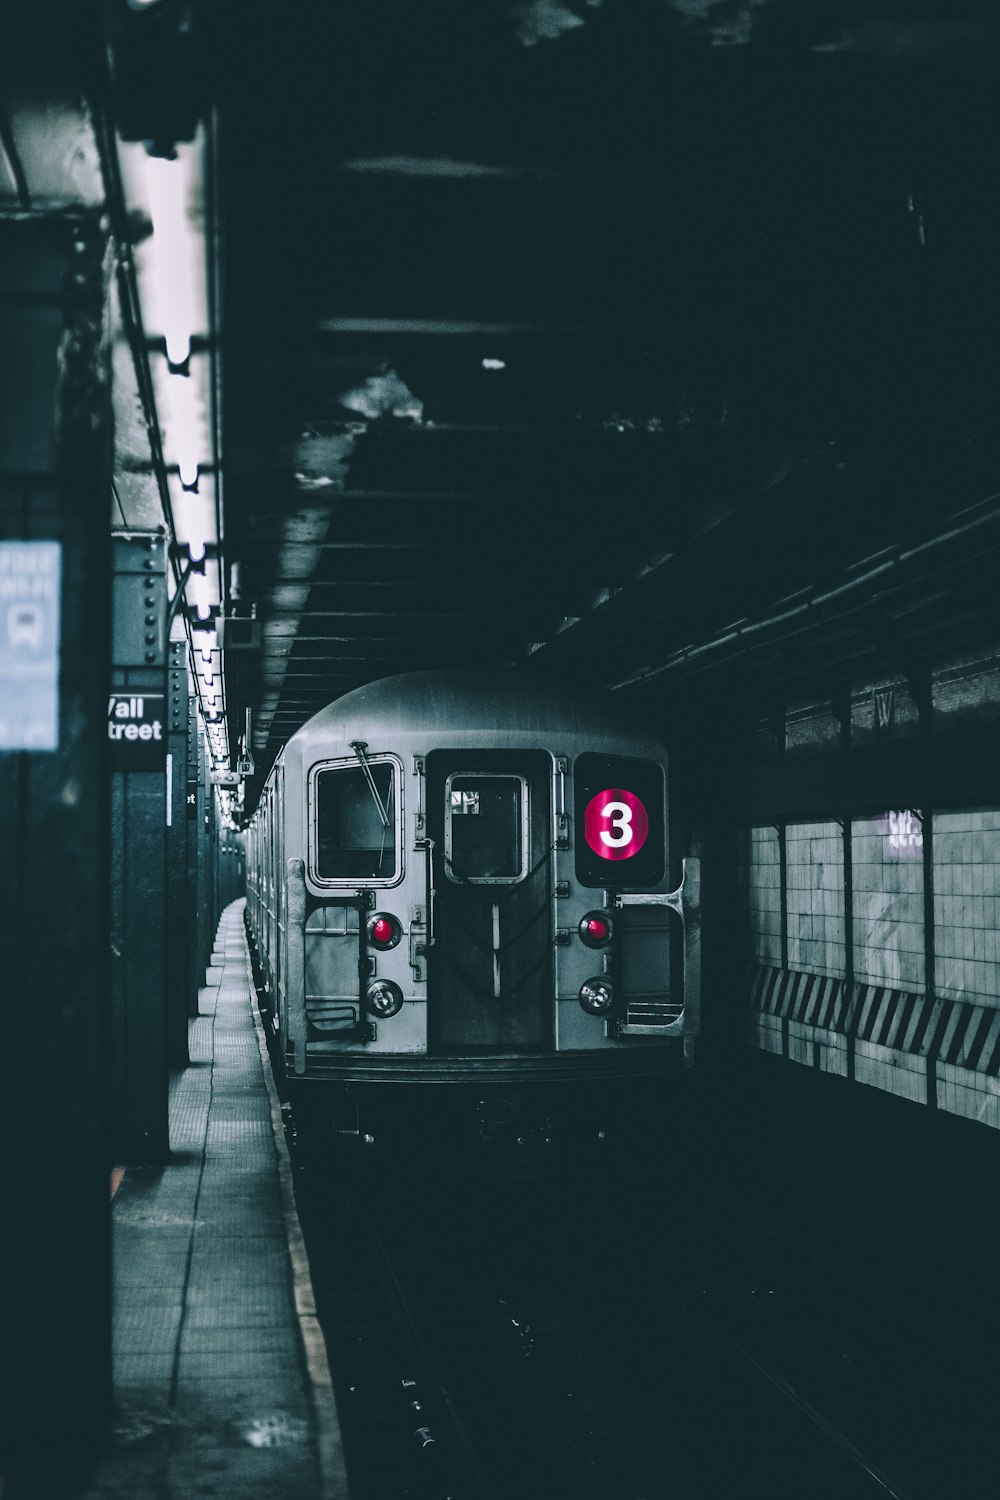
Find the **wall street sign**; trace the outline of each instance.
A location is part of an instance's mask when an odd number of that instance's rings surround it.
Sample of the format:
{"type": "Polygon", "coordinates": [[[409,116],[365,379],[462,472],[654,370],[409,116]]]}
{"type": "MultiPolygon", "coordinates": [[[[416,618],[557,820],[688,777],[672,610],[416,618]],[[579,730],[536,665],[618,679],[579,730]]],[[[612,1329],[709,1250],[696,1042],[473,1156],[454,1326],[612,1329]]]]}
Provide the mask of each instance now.
{"type": "Polygon", "coordinates": [[[111,747],[111,764],[115,770],[164,770],[166,763],[165,694],[151,693],[139,689],[129,693],[111,694],[108,701],[108,737],[111,747]]]}

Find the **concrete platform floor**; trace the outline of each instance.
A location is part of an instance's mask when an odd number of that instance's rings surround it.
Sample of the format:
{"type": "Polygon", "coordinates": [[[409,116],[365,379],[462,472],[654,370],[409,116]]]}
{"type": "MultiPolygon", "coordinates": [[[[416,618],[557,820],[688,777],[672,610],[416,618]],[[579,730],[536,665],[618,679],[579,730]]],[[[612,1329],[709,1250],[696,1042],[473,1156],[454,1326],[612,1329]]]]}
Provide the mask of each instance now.
{"type": "Polygon", "coordinates": [[[197,1016],[190,1024],[190,1065],[173,1080],[170,1117],[171,1162],[167,1167],[127,1169],[113,1202],[115,1424],[112,1442],[86,1494],[86,1500],[193,1500],[193,1496],[232,1500],[342,1500],[348,1494],[341,1442],[323,1338],[315,1318],[311,1283],[291,1186],[291,1170],[260,1023],[252,1002],[252,986],[241,901],[225,910],[197,1016]]]}

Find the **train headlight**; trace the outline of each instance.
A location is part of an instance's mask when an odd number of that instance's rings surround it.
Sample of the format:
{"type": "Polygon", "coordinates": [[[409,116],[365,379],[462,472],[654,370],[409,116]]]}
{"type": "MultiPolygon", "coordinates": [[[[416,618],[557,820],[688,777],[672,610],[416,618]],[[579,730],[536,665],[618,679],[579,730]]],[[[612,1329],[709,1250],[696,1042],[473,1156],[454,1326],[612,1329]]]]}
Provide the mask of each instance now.
{"type": "Polygon", "coordinates": [[[610,914],[602,910],[594,910],[586,913],[579,923],[578,932],[581,941],[589,948],[595,949],[604,947],[611,941],[613,930],[610,914]]]}
{"type": "Polygon", "coordinates": [[[366,1007],[370,1014],[380,1019],[387,1019],[397,1015],[403,1005],[403,995],[399,986],[392,981],[384,980],[375,980],[368,987],[366,993],[366,1007]]]}
{"type": "Polygon", "coordinates": [[[393,915],[382,912],[377,912],[368,918],[366,928],[368,941],[371,946],[380,951],[387,951],[395,947],[400,941],[402,934],[401,925],[393,915]]]}
{"type": "Polygon", "coordinates": [[[614,991],[610,980],[605,976],[598,976],[586,981],[581,987],[578,998],[582,1008],[589,1014],[597,1016],[607,1015],[614,1006],[614,991]]]}

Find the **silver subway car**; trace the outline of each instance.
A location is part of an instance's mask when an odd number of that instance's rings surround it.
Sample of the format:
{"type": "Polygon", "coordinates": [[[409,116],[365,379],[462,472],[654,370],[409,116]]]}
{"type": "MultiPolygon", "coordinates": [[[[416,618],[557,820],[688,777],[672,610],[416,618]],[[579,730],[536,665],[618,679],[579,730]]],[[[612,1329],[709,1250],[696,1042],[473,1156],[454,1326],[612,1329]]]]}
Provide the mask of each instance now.
{"type": "Polygon", "coordinates": [[[699,1017],[699,874],[697,860],[685,860],[680,886],[672,875],[665,751],[656,741],[623,725],[615,705],[585,701],[548,682],[528,676],[425,672],[392,677],[351,692],[321,711],[290,739],[270,773],[248,833],[248,918],[273,1028],[289,1084],[324,1080],[348,1086],[391,1083],[514,1084],[612,1078],[669,1071],[692,1061],[699,1017]]]}

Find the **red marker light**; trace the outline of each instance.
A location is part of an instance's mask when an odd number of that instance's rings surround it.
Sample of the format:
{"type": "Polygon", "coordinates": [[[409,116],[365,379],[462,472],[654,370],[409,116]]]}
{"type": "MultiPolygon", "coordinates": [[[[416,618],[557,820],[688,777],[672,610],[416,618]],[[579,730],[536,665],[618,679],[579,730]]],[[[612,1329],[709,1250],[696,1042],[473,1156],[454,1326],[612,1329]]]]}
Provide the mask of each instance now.
{"type": "Polygon", "coordinates": [[[399,923],[392,915],[384,913],[376,913],[367,921],[367,931],[368,939],[372,946],[381,950],[387,950],[396,946],[400,940],[402,933],[399,923]]]}
{"type": "Polygon", "coordinates": [[[578,930],[579,936],[586,946],[593,948],[603,947],[610,941],[612,934],[612,926],[611,921],[607,914],[599,911],[593,911],[584,915],[580,922],[578,930]]]}

